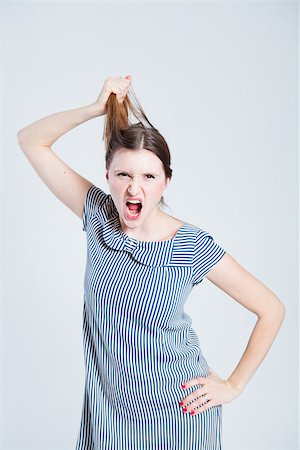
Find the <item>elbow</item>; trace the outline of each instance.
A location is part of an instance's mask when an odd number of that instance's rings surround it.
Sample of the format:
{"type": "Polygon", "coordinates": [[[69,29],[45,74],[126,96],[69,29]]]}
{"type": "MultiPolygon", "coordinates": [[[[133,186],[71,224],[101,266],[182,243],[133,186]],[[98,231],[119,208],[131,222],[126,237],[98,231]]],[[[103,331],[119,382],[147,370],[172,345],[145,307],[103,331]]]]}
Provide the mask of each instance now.
{"type": "Polygon", "coordinates": [[[276,323],[280,326],[284,320],[286,308],[285,307],[280,301],[279,303],[274,306],[267,316],[271,322],[276,323]]]}
{"type": "Polygon", "coordinates": [[[277,322],[277,328],[279,329],[281,326],[283,322],[285,317],[285,313],[286,309],[284,305],[280,304],[278,307],[278,311],[277,309],[276,314],[273,319],[276,324],[277,322]]]}
{"type": "Polygon", "coordinates": [[[21,147],[22,149],[22,144],[23,136],[22,129],[20,129],[17,133],[17,142],[20,148],[21,147]]]}
{"type": "Polygon", "coordinates": [[[286,308],[284,304],[276,297],[275,301],[270,305],[266,308],[263,308],[263,311],[257,311],[256,314],[259,318],[266,319],[274,323],[282,323],[284,319],[286,311],[286,308]]]}
{"type": "Polygon", "coordinates": [[[284,319],[286,311],[286,307],[285,306],[281,301],[281,300],[277,298],[277,301],[276,310],[278,310],[277,314],[281,317],[282,321],[284,319]]]}
{"type": "Polygon", "coordinates": [[[25,151],[25,149],[30,143],[28,139],[27,137],[26,139],[26,132],[21,129],[17,132],[17,143],[21,150],[25,151]]]}
{"type": "Polygon", "coordinates": [[[281,307],[281,319],[282,323],[285,317],[286,311],[286,310],[285,306],[282,304],[281,307]]]}
{"type": "Polygon", "coordinates": [[[18,129],[17,136],[18,142],[20,139],[22,134],[22,130],[24,129],[20,129],[19,131],[18,129]]]}

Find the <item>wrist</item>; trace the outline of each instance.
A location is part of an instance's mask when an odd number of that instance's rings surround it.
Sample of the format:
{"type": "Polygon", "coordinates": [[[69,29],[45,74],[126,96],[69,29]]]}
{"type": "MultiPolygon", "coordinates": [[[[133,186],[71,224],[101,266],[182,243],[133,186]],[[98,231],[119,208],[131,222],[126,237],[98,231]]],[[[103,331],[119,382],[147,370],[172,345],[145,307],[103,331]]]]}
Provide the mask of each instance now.
{"type": "Polygon", "coordinates": [[[91,117],[92,118],[104,115],[105,113],[104,109],[98,106],[100,105],[96,102],[94,102],[86,106],[88,112],[91,117]]]}
{"type": "Polygon", "coordinates": [[[240,382],[235,381],[233,380],[229,377],[227,380],[227,381],[232,387],[234,389],[240,393],[241,392],[242,392],[245,387],[245,385],[244,385],[240,382]]]}

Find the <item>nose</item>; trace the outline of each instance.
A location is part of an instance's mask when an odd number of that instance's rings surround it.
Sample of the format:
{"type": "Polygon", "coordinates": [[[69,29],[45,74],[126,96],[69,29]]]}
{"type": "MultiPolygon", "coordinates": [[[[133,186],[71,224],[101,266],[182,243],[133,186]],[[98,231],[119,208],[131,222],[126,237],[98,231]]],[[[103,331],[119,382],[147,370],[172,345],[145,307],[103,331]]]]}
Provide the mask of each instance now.
{"type": "Polygon", "coordinates": [[[141,182],[140,182],[138,177],[132,177],[128,185],[128,190],[132,196],[137,195],[140,189],[140,186],[141,182]]]}

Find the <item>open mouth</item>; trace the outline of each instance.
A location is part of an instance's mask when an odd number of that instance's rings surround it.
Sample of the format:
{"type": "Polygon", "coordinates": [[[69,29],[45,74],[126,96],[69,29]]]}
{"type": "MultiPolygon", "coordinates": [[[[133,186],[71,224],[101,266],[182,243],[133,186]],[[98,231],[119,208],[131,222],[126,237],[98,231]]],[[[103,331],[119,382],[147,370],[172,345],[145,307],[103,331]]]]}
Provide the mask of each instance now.
{"type": "Polygon", "coordinates": [[[142,209],[142,205],[140,202],[136,201],[133,202],[129,201],[127,202],[126,203],[126,208],[127,216],[130,218],[138,218],[140,215],[142,209]]]}

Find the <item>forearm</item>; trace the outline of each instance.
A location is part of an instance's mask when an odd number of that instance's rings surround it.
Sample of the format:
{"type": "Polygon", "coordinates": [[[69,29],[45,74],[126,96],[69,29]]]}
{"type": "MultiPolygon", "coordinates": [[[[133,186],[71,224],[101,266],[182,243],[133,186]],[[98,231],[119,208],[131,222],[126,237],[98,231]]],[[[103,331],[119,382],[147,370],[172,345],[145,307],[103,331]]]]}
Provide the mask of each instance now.
{"type": "Polygon", "coordinates": [[[49,147],[60,137],[72,129],[89,120],[100,115],[94,103],[85,106],[60,112],[44,117],[19,130],[18,135],[19,142],[24,145],[33,143],[36,144],[49,147]]]}
{"type": "Polygon", "coordinates": [[[236,389],[242,391],[254,373],[265,357],[273,342],[281,326],[284,317],[284,313],[281,308],[277,313],[269,317],[259,317],[254,327],[245,350],[237,366],[228,379],[228,380],[236,389]]]}

